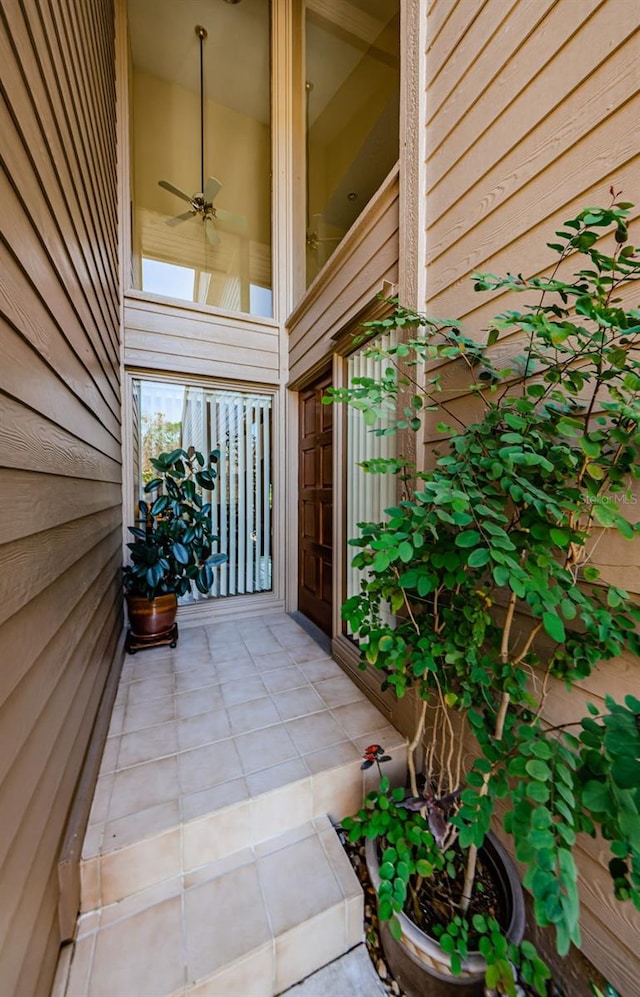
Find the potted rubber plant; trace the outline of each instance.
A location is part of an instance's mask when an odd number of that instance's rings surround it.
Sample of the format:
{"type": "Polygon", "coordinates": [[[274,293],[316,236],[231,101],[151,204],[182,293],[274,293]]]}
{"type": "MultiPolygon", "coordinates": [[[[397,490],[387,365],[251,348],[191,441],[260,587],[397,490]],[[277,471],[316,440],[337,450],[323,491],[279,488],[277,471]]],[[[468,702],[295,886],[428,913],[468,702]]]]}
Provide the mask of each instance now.
{"type": "Polygon", "coordinates": [[[142,647],[165,643],[174,646],[178,636],[176,620],[178,597],[188,594],[193,584],[204,594],[210,591],[214,580],[214,567],[227,560],[226,554],[213,551],[218,538],[213,532],[210,503],[204,501],[201,492],[213,490],[217,474],[215,466],[219,458],[219,451],[212,451],[206,461],[203,454],[191,447],[162,453],[150,460],[156,475],[143,487],[150,500],[138,502],[138,515],[135,526],[128,528],[134,540],[127,544],[131,562],[124,567],[124,586],[130,624],[127,645],[130,654],[142,647]]]}
{"type": "MultiPolygon", "coordinates": [[[[353,564],[362,571],[360,592],[345,603],[342,614],[359,640],[363,666],[380,670],[383,688],[418,697],[418,723],[409,747],[409,787],[392,789],[381,769],[379,788],[368,795],[363,810],[343,823],[353,841],[366,837],[387,959],[408,994],[482,993],[485,986],[514,995],[516,975],[544,995],[549,971],[513,916],[518,892],[509,889],[510,872],[492,876],[491,820],[500,823],[523,870],[537,923],[552,928],[560,956],[580,943],[578,877],[573,851],[579,834],[602,835],[610,852],[609,868],[614,896],[640,909],[640,699],[585,704],[578,695],[566,701],[561,719],[546,719],[557,692],[587,678],[599,664],[624,652],[639,655],[639,601],[597,569],[598,548],[613,535],[638,543],[637,498],[632,487],[640,475],[640,310],[624,304],[640,275],[640,257],[627,237],[630,208],[613,192],[609,208],[587,208],[563,224],[548,247],[558,258],[545,276],[475,274],[477,291],[508,291],[525,296],[526,306],[497,315],[480,340],[465,335],[457,322],[436,320],[393,304],[393,315],[364,327],[372,338],[394,327],[405,333],[398,345],[384,349],[373,342],[368,353],[380,362],[380,377],[360,378],[326,398],[359,408],[374,433],[428,429],[436,442],[428,469],[404,466],[402,458],[364,462],[365,471],[400,475],[406,498],[387,510],[383,522],[360,524],[353,564]],[[462,421],[454,398],[472,398],[473,418],[462,421]],[[428,983],[415,982],[416,963],[432,976],[428,983]],[[375,425],[392,408],[396,422],[375,425]],[[443,384],[441,367],[458,371],[443,384]]],[[[363,765],[380,764],[385,748],[372,744],[363,765]]]]}

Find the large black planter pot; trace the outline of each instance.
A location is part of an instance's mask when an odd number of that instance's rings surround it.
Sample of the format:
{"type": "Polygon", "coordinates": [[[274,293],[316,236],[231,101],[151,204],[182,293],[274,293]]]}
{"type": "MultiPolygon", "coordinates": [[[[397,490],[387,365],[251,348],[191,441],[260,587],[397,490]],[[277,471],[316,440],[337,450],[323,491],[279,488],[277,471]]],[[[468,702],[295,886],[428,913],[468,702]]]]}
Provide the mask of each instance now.
{"type": "MultiPolygon", "coordinates": [[[[485,960],[479,952],[472,952],[464,962],[462,975],[455,976],[451,974],[449,957],[436,941],[421,930],[402,912],[398,916],[402,930],[402,937],[397,941],[391,934],[387,922],[379,922],[381,941],[387,962],[398,983],[409,997],[482,997],[484,989],[485,960]]],[[[494,835],[489,835],[482,849],[483,860],[491,867],[498,887],[503,894],[509,917],[507,933],[509,940],[517,944],[522,940],[525,924],[524,898],[517,871],[509,855],[494,835]]],[[[376,892],[380,883],[377,841],[366,840],[366,858],[370,877],[376,892]]]]}

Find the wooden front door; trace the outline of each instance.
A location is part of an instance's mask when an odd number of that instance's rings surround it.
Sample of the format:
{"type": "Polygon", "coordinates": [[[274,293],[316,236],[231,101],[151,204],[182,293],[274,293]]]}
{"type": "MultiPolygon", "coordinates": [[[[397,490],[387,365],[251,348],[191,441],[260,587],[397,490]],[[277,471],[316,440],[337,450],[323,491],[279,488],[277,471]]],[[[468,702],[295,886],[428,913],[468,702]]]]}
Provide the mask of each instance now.
{"type": "Polygon", "coordinates": [[[321,405],[322,395],[331,382],[330,374],[325,376],[300,393],[300,410],[299,433],[300,446],[299,469],[299,610],[326,633],[331,635],[332,621],[332,515],[333,511],[332,470],[333,405],[321,405]]]}

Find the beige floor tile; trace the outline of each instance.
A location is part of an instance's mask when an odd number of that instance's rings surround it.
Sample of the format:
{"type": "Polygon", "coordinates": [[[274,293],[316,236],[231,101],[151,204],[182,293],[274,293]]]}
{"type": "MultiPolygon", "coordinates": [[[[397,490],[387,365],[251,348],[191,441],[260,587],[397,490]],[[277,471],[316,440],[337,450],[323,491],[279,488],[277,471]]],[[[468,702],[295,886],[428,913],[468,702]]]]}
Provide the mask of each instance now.
{"type": "Polygon", "coordinates": [[[228,738],[231,734],[231,729],[226,709],[219,709],[177,721],[178,744],[181,751],[187,750],[228,738]]]}
{"type": "Polygon", "coordinates": [[[173,674],[156,676],[138,681],[131,682],[128,687],[128,706],[132,706],[146,702],[167,697],[173,695],[174,689],[174,683],[173,674]]]}
{"type": "Polygon", "coordinates": [[[99,775],[97,782],[89,818],[89,825],[91,825],[103,823],[107,816],[110,798],[113,787],[114,777],[113,773],[108,773],[99,775]]]}
{"type": "Polygon", "coordinates": [[[304,755],[305,762],[312,774],[319,773],[352,763],[357,762],[359,767],[362,760],[361,754],[351,740],[345,740],[340,742],[304,755]]]}
{"type": "Polygon", "coordinates": [[[338,677],[343,677],[344,673],[340,667],[331,659],[327,657],[318,660],[300,663],[300,669],[306,676],[310,682],[314,683],[338,677]]]}
{"type": "Polygon", "coordinates": [[[224,621],[206,625],[204,628],[210,647],[213,648],[232,643],[237,643],[241,638],[237,623],[232,621],[224,621]]]}
{"type": "Polygon", "coordinates": [[[104,823],[102,823],[88,826],[83,843],[81,856],[83,861],[99,856],[101,851],[104,834],[104,823]]]}
{"type": "Polygon", "coordinates": [[[313,776],[313,812],[317,814],[327,814],[333,822],[337,822],[348,816],[355,814],[362,805],[364,797],[362,775],[359,759],[349,764],[319,772],[313,776]]]}
{"type": "Polygon", "coordinates": [[[365,940],[364,931],[364,897],[361,890],[359,895],[352,898],[346,901],[346,912],[345,916],[346,928],[346,946],[348,950],[361,943],[365,940]]]}
{"type": "Polygon", "coordinates": [[[188,795],[240,777],[243,773],[239,758],[233,740],[229,739],[182,752],[178,756],[181,794],[188,795]]]}
{"type": "Polygon", "coordinates": [[[251,657],[243,642],[223,644],[219,646],[213,646],[211,650],[211,658],[215,666],[218,667],[224,663],[229,663],[232,665],[239,665],[242,663],[251,663],[251,657]]]}
{"type": "Polygon", "coordinates": [[[156,837],[142,840],[135,844],[103,856],[101,869],[102,883],[102,901],[103,905],[116,903],[126,897],[159,882],[175,877],[181,873],[181,828],[175,828],[156,837]]]}
{"type": "Polygon", "coordinates": [[[261,673],[275,669],[279,669],[293,664],[292,659],[285,650],[281,649],[275,652],[255,654],[253,660],[258,671],[261,673]]]}
{"type": "Polygon", "coordinates": [[[155,906],[169,899],[181,896],[183,887],[183,878],[181,874],[153,884],[115,903],[102,907],[100,914],[100,927],[109,926],[155,906]]]}
{"type": "Polygon", "coordinates": [[[276,939],[276,992],[280,993],[333,960],[346,951],[346,944],[343,905],[344,901],[339,907],[334,907],[309,921],[304,922],[276,939]]]}
{"type": "Polygon", "coordinates": [[[109,737],[117,736],[121,733],[123,728],[125,711],[124,707],[114,707],[111,717],[108,734],[109,737]]]}
{"type": "Polygon", "coordinates": [[[245,778],[238,778],[222,783],[215,787],[191,794],[185,795],[182,799],[182,808],[183,820],[188,821],[210,814],[241,801],[249,799],[249,792],[245,778]]]}
{"type": "Polygon", "coordinates": [[[245,680],[258,674],[255,664],[249,657],[248,659],[239,661],[232,660],[220,663],[216,667],[216,672],[217,680],[221,683],[243,680],[245,680]]]}
{"type": "Polygon", "coordinates": [[[225,704],[222,697],[220,684],[216,684],[193,691],[176,695],[175,700],[175,715],[177,719],[183,719],[223,708],[225,704]]]}
{"type": "Polygon", "coordinates": [[[175,692],[180,693],[189,692],[207,686],[217,684],[218,681],[215,669],[211,661],[205,661],[195,667],[180,671],[175,674],[175,692]]]}
{"type": "Polygon", "coordinates": [[[255,856],[253,848],[247,847],[232,852],[197,868],[185,872],[183,881],[185,890],[201,885],[243,866],[255,862],[255,856]]]}
{"type": "Polygon", "coordinates": [[[363,891],[357,876],[334,828],[327,820],[324,830],[318,831],[320,841],[340,887],[343,896],[348,900],[363,896],[363,891]]]}
{"type": "Polygon", "coordinates": [[[278,629],[274,635],[282,646],[289,648],[302,648],[302,647],[319,649],[321,654],[324,653],[317,642],[312,639],[305,631],[298,627],[290,630],[283,627],[278,629]]]}
{"type": "Polygon", "coordinates": [[[81,860],[80,867],[80,879],[81,911],[84,913],[97,910],[100,906],[102,902],[101,871],[101,861],[98,856],[81,860]]]}
{"type": "Polygon", "coordinates": [[[256,674],[247,678],[226,682],[221,685],[221,690],[224,704],[228,707],[258,699],[268,695],[267,690],[260,676],[256,674]]]}
{"type": "Polygon", "coordinates": [[[260,794],[309,777],[309,772],[304,759],[298,756],[276,765],[248,774],[246,780],[251,796],[254,797],[260,794]]]}
{"type": "Polygon", "coordinates": [[[75,943],[66,993],[66,997],[87,997],[96,938],[95,933],[81,939],[75,943]]]}
{"type": "Polygon", "coordinates": [[[337,677],[316,683],[315,686],[316,691],[322,698],[328,707],[336,707],[351,703],[362,701],[366,701],[364,694],[360,691],[353,681],[346,675],[342,675],[337,677]]]}
{"type": "Polygon", "coordinates": [[[177,729],[174,720],[168,723],[157,725],[142,731],[136,731],[125,734],[120,738],[120,748],[117,761],[117,768],[121,769],[145,762],[175,754],[178,750],[177,729]]]}
{"type": "Polygon", "coordinates": [[[292,783],[262,794],[252,800],[252,829],[253,841],[256,842],[279,835],[310,820],[313,814],[313,792],[310,778],[292,783]]]}
{"type": "Polygon", "coordinates": [[[79,916],[76,925],[75,939],[78,940],[95,933],[99,929],[101,918],[101,911],[97,910],[92,910],[79,916]]]}
{"type": "Polygon", "coordinates": [[[186,654],[193,655],[203,652],[209,652],[207,637],[207,632],[203,626],[186,626],[183,624],[180,629],[180,634],[177,649],[172,652],[178,656],[186,654]]]}
{"type": "Polygon", "coordinates": [[[79,941],[98,937],[95,984],[87,985],[91,951],[85,944],[76,966],[77,997],[250,997],[281,991],[362,940],[362,893],[326,816],[313,823],[311,815],[321,812],[336,818],[358,808],[367,775],[360,770],[362,748],[373,741],[392,749],[394,774],[406,765],[406,742],[364,698],[354,683],[308,634],[282,613],[198,627],[182,627],[177,649],[157,648],[127,659],[121,681],[120,705],[113,713],[109,739],[85,843],[103,863],[85,867],[84,892],[93,904],[114,901],[94,912],[79,941]],[[186,888],[187,934],[180,935],[177,893],[186,888]],[[282,932],[277,944],[271,942],[266,896],[273,925],[282,932]],[[110,961],[115,964],[116,991],[105,974],[110,961]],[[166,917],[175,917],[177,932],[164,929],[166,917]],[[177,937],[177,952],[169,952],[168,938],[177,937]],[[189,974],[183,973],[184,953],[188,945],[189,974]],[[248,933],[237,928],[249,918],[248,933]],[[256,861],[264,893],[258,885],[256,861]]]}
{"type": "Polygon", "coordinates": [[[249,799],[206,816],[201,819],[192,821],[183,827],[183,862],[185,871],[190,871],[219,860],[232,853],[250,847],[253,840],[251,806],[249,799]]]}
{"type": "Polygon", "coordinates": [[[308,681],[305,675],[295,665],[268,671],[262,672],[262,678],[265,685],[271,693],[275,693],[308,686],[308,681]]]}
{"type": "Polygon", "coordinates": [[[120,746],[120,737],[108,737],[105,744],[101,761],[100,770],[102,774],[110,773],[115,771],[117,764],[117,759],[120,746]]]}
{"type": "Polygon", "coordinates": [[[282,721],[273,701],[269,698],[263,698],[229,707],[228,714],[231,730],[234,735],[256,731],[282,721]]]}
{"type": "MultiPolygon", "coordinates": [[[[291,846],[291,845],[317,834],[314,818],[291,828],[277,836],[265,840],[256,844],[253,849],[256,859],[258,859],[291,846]]],[[[321,831],[326,831],[325,825],[322,825],[321,831]]]]}
{"type": "MultiPolygon", "coordinates": [[[[386,752],[391,753],[395,750],[399,752],[404,749],[406,752],[407,739],[389,724],[385,725],[384,724],[377,728],[351,738],[360,754],[364,753],[367,746],[371,744],[377,743],[384,747],[386,752]]],[[[384,717],[380,717],[384,722],[384,717]]]]}
{"type": "Polygon", "coordinates": [[[102,854],[106,854],[134,843],[144,838],[154,837],[158,834],[179,825],[180,821],[180,802],[176,799],[131,813],[120,818],[106,822],[102,847],[102,854]]]}
{"type": "Polygon", "coordinates": [[[188,997],[271,997],[274,992],[274,945],[270,942],[249,954],[246,958],[236,961],[232,965],[209,977],[207,981],[188,989],[188,997]]]}
{"type": "Polygon", "coordinates": [[[112,820],[146,809],[160,803],[170,802],[177,799],[179,795],[177,758],[175,756],[147,763],[121,770],[114,775],[114,783],[109,806],[108,817],[112,820]]]}
{"type": "Polygon", "coordinates": [[[171,696],[142,703],[128,706],[125,713],[122,731],[124,733],[146,728],[171,721],[175,718],[175,698],[171,696]]]}
{"type": "Polygon", "coordinates": [[[255,865],[253,863],[235,870],[226,875],[188,891],[185,896],[186,949],[187,953],[187,983],[192,985],[211,975],[232,960],[236,960],[269,943],[271,937],[255,865]]]}
{"type": "Polygon", "coordinates": [[[286,730],[283,726],[279,725],[259,731],[237,736],[235,740],[245,774],[249,774],[278,764],[298,755],[298,751],[286,730]]]}
{"type": "Polygon", "coordinates": [[[307,685],[306,687],[275,693],[273,697],[278,710],[283,720],[289,720],[310,715],[326,709],[324,702],[311,686],[307,685]]]}
{"type": "Polygon", "coordinates": [[[343,895],[317,834],[257,860],[258,872],[271,924],[276,935],[286,931],[324,911],[329,907],[342,901],[343,895]]]}
{"type": "Polygon", "coordinates": [[[307,717],[289,721],[286,726],[300,752],[304,754],[315,751],[319,749],[345,740],[345,732],[327,710],[307,717]]]}
{"type": "Polygon", "coordinates": [[[383,724],[384,719],[378,710],[366,700],[332,708],[332,713],[335,719],[339,722],[349,737],[354,737],[379,728],[383,724]]]}
{"type": "Polygon", "coordinates": [[[174,898],[109,927],[97,934],[91,979],[91,997],[158,997],[178,989],[186,984],[181,945],[182,925],[180,898],[174,898]]]}
{"type": "Polygon", "coordinates": [[[282,646],[270,633],[266,632],[259,636],[253,636],[244,640],[245,645],[248,651],[252,655],[260,655],[282,651],[282,646]]]}
{"type": "Polygon", "coordinates": [[[140,658],[135,658],[131,659],[132,663],[130,681],[137,681],[164,676],[170,676],[174,674],[174,663],[171,657],[166,657],[151,661],[143,656],[140,658]]]}
{"type": "Polygon", "coordinates": [[[114,708],[120,708],[125,707],[128,701],[129,683],[120,682],[119,684],[114,703],[114,708]]]}

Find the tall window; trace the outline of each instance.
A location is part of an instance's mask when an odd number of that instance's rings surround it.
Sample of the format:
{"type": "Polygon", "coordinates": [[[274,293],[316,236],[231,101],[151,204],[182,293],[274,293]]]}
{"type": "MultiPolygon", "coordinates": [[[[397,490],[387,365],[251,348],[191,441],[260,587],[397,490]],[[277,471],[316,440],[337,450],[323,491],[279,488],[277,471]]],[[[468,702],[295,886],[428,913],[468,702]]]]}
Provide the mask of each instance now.
{"type": "Polygon", "coordinates": [[[220,451],[216,489],[204,497],[212,503],[213,528],[219,537],[218,549],[227,554],[228,561],[215,569],[216,580],[210,596],[203,596],[195,589],[187,601],[272,590],[272,516],[271,421],[272,399],[270,395],[136,379],[133,386],[134,408],[134,489],[136,502],[142,497],[144,484],[154,476],[150,458],[161,452],[180,447],[187,449],[191,445],[205,454],[215,449],[220,451]]]}
{"type": "MultiPolygon", "coordinates": [[[[397,456],[397,437],[393,435],[378,435],[366,425],[362,412],[349,406],[347,410],[347,458],[345,527],[347,541],[360,535],[358,524],[366,522],[378,522],[384,518],[384,510],[396,504],[397,477],[389,473],[381,474],[365,472],[360,465],[363,461],[379,458],[392,458],[397,456]]],[[[347,358],[347,383],[351,384],[354,378],[378,377],[380,373],[380,362],[365,354],[375,345],[384,349],[397,344],[397,330],[392,330],[389,334],[375,339],[347,358]]],[[[349,545],[347,549],[347,561],[345,585],[345,595],[348,599],[360,591],[362,572],[350,565],[357,550],[349,545]]]]}
{"type": "Polygon", "coordinates": [[[398,159],[399,141],[399,0],[307,0],[305,5],[306,73],[306,248],[306,274],[308,286],[331,255],[398,159]]]}
{"type": "Polygon", "coordinates": [[[250,0],[232,5],[215,0],[182,3],[175,0],[129,0],[131,152],[132,225],[132,287],[148,292],[255,315],[271,316],[270,51],[270,0],[250,0]]]}

